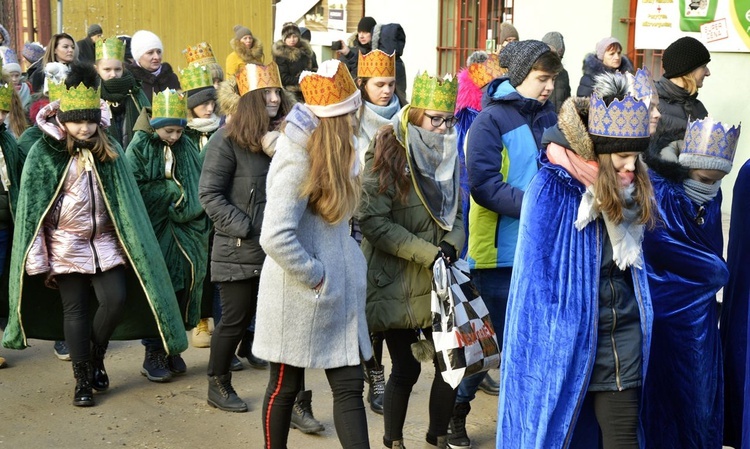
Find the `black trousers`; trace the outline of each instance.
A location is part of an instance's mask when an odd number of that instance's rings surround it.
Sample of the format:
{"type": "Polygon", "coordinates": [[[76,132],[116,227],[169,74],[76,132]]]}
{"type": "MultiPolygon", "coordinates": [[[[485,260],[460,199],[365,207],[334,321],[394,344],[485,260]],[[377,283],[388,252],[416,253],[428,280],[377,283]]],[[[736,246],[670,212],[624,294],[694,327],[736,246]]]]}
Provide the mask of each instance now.
{"type": "Polygon", "coordinates": [[[126,279],[124,266],[119,266],[104,272],[98,271],[94,274],[75,273],[56,275],[55,278],[59,288],[63,311],[63,330],[72,361],[77,362],[89,360],[90,356],[91,343],[106,346],[114,331],[124,315],[126,299],[126,279]],[[89,305],[92,285],[99,304],[91,324],[89,305]]]}
{"type": "Polygon", "coordinates": [[[639,406],[641,394],[641,388],[633,388],[621,391],[588,392],[589,396],[593,397],[594,411],[602,433],[603,449],[639,449],[637,433],[639,418],[639,406]]]}
{"type": "MultiPolygon", "coordinates": [[[[341,446],[346,449],[369,449],[369,440],[365,409],[362,396],[364,383],[362,368],[358,365],[324,370],[332,391],[334,423],[341,446]]],[[[264,449],[286,449],[292,410],[297,394],[300,390],[304,377],[304,368],[270,362],[270,377],[264,399],[262,412],[264,437],[264,449]]]]}
{"type": "Polygon", "coordinates": [[[221,318],[216,325],[211,339],[208,369],[208,376],[228,374],[235,349],[241,340],[256,311],[259,282],[259,276],[239,281],[219,283],[222,312],[221,318]]]}
{"type": "MultiPolygon", "coordinates": [[[[391,373],[386,384],[384,396],[384,423],[385,431],[383,439],[386,446],[391,447],[393,441],[403,439],[403,429],[407,412],[409,399],[413,386],[417,383],[421,370],[421,364],[414,357],[411,351],[411,344],[418,340],[418,336],[414,329],[394,329],[385,331],[385,340],[393,364],[391,373]]],[[[433,358],[435,373],[431,388],[429,402],[429,424],[426,438],[432,443],[440,436],[447,435],[448,425],[452,415],[457,390],[452,389],[442,378],[437,363],[437,358],[433,358]]],[[[432,329],[422,329],[426,339],[432,340],[432,329]]]]}

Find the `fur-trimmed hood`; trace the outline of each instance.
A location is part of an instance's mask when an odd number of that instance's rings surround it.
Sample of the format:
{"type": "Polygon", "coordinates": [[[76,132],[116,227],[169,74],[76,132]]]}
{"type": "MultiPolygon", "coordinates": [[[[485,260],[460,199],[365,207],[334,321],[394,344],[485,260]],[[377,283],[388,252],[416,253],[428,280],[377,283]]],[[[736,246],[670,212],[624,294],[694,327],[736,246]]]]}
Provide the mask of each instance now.
{"type": "Polygon", "coordinates": [[[482,110],[482,98],[483,92],[471,79],[467,68],[463,68],[457,75],[458,83],[458,92],[455,111],[457,112],[464,109],[469,108],[473,109],[479,112],[482,110]]]}
{"type": "Polygon", "coordinates": [[[306,40],[299,39],[297,45],[294,47],[290,47],[285,44],[283,40],[279,40],[275,42],[272,48],[273,56],[286,59],[293,62],[297,61],[304,55],[311,59],[314,53],[310,44],[306,40]]]}
{"type": "Polygon", "coordinates": [[[545,146],[550,143],[555,143],[571,150],[586,160],[593,161],[597,159],[594,150],[594,145],[589,135],[587,127],[589,106],[589,99],[586,97],[569,97],[562,105],[558,114],[558,121],[556,125],[546,130],[543,136],[542,143],[545,146]]]}
{"type": "MultiPolygon", "coordinates": [[[[596,54],[590,53],[585,56],[583,63],[583,74],[593,77],[604,72],[614,72],[615,70],[609,68],[604,65],[603,61],[597,58],[596,54]]],[[[621,65],[617,70],[623,73],[627,72],[634,73],[634,68],[633,63],[628,59],[626,55],[622,54],[621,57],[621,65]]]]}
{"type": "Polygon", "coordinates": [[[240,41],[234,38],[230,40],[230,46],[234,51],[245,63],[256,64],[264,64],[264,53],[262,41],[254,37],[253,46],[250,48],[245,47],[240,41]]]}

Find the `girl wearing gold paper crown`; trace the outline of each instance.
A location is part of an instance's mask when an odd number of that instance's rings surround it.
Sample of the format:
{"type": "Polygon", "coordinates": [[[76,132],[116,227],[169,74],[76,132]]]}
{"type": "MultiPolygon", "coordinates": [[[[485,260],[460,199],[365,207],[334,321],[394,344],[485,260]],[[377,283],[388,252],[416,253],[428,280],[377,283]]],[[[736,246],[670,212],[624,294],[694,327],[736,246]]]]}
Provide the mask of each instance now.
{"type": "MultiPolygon", "coordinates": [[[[410,393],[420,374],[420,363],[411,352],[411,344],[418,342],[420,331],[429,341],[432,337],[430,302],[433,263],[441,256],[448,262],[455,261],[466,240],[460,203],[459,170],[454,115],[457,81],[449,75],[440,80],[423,73],[415,78],[412,103],[401,110],[396,124],[381,127],[367,152],[363,185],[363,196],[358,215],[363,236],[362,249],[368,263],[367,282],[367,318],[370,332],[383,332],[393,366],[384,393],[384,442],[387,447],[403,448],[403,430],[410,393]]],[[[435,372],[430,397],[430,420],[426,438],[428,445],[446,448],[448,427],[456,392],[443,380],[437,367],[437,358],[433,357],[435,372]]]]}
{"type": "MultiPolygon", "coordinates": [[[[144,109],[135,127],[135,135],[128,148],[126,155],[149,214],[150,221],[169,270],[172,290],[177,298],[185,327],[189,330],[199,322],[201,300],[208,258],[208,235],[210,231],[210,223],[198,200],[198,184],[202,162],[202,157],[197,148],[183,133],[187,120],[187,104],[185,95],[170,89],[166,89],[154,96],[152,113],[144,109]]],[[[166,353],[161,341],[153,339],[144,339],[142,343],[146,348],[145,357],[141,373],[153,382],[167,382],[175,375],[185,374],[187,368],[180,354],[166,353]]]]}
{"type": "Polygon", "coordinates": [[[178,353],[186,348],[187,343],[172,290],[165,287],[168,273],[152,230],[147,224],[147,214],[119,144],[108,138],[103,128],[109,124],[109,111],[96,90],[96,74],[92,66],[74,66],[61,99],[50,104],[55,113],[38,115],[38,126],[46,133],[30,151],[20,184],[10,272],[10,318],[2,340],[5,347],[20,349],[27,347],[27,338],[60,339],[63,335],[69,346],[76,382],[73,403],[78,406],[94,405],[92,388],[101,392],[109,387],[109,378],[102,362],[110,339],[131,339],[147,336],[159,338],[171,353],[178,353]],[[90,312],[92,285],[98,304],[95,314],[90,312]]]}
{"type": "Polygon", "coordinates": [[[724,390],[720,336],[717,324],[720,313],[715,294],[727,283],[729,274],[723,255],[723,239],[721,209],[721,181],[731,169],[740,129],[707,118],[688,123],[683,142],[671,142],[673,134],[658,127],[647,159],[661,218],[659,225],[645,236],[644,251],[654,307],[654,326],[647,382],[644,386],[643,420],[646,432],[646,447],[673,448],[722,448],[724,412],[724,390]]]}
{"type": "Polygon", "coordinates": [[[361,103],[361,97],[346,67],[334,59],[321,64],[318,73],[302,72],[300,86],[307,105],[296,104],[286,118],[267,177],[266,204],[260,239],[261,246],[267,254],[260,277],[256,330],[252,353],[270,362],[270,377],[263,404],[264,447],[268,449],[286,448],[292,412],[297,394],[300,390],[305,368],[324,368],[333,393],[334,420],[339,441],[344,448],[369,448],[365,409],[362,398],[363,378],[360,362],[373,356],[364,312],[366,265],[360,249],[350,236],[349,221],[358,203],[361,169],[353,140],[353,115],[361,103]]]}
{"type": "Polygon", "coordinates": [[[187,95],[188,119],[184,132],[186,137],[190,139],[197,148],[202,152],[209,139],[218,129],[221,123],[221,119],[216,113],[216,105],[217,93],[210,72],[206,67],[198,65],[191,65],[180,71],[180,81],[183,91],[187,95]]]}
{"type": "Polygon", "coordinates": [[[273,62],[267,66],[249,64],[238,70],[233,89],[237,104],[226,112],[232,117],[227,126],[219,131],[206,147],[204,164],[200,180],[199,191],[201,203],[214,224],[213,250],[211,256],[211,281],[218,283],[220,291],[222,315],[215,328],[211,340],[211,352],[208,368],[208,404],[222,410],[236,412],[247,412],[247,405],[238,397],[231,384],[230,368],[235,349],[243,337],[255,313],[260,275],[265,255],[259,243],[259,238],[266,200],[266,177],[279,133],[275,130],[291,108],[291,100],[283,91],[277,66],[273,62]]]}
{"type": "Polygon", "coordinates": [[[130,72],[124,68],[125,46],[124,42],[114,37],[97,40],[95,46],[95,67],[101,80],[101,97],[109,105],[112,116],[112,123],[109,131],[116,140],[120,143],[123,148],[127,147],[133,136],[133,129],[143,107],[150,106],[149,101],[141,89],[139,84],[130,72]]]}
{"type": "Polygon", "coordinates": [[[649,353],[652,320],[651,303],[641,244],[645,230],[656,221],[656,207],[646,167],[638,158],[649,144],[649,104],[651,91],[629,95],[626,76],[608,74],[598,77],[592,98],[569,98],[561,107],[558,124],[545,132],[546,151],[542,156],[542,166],[526,188],[522,205],[516,253],[509,293],[501,366],[496,447],[637,449],[643,435],[638,413],[649,353]],[[625,116],[624,127],[611,118],[625,116]]]}

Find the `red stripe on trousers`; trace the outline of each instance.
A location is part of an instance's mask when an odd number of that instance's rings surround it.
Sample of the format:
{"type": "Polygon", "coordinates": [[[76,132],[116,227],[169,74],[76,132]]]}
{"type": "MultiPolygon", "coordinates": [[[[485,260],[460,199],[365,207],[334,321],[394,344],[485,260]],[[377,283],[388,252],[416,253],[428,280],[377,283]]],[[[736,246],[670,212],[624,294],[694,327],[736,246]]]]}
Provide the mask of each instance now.
{"type": "Polygon", "coordinates": [[[280,390],[284,374],[285,364],[280,364],[278,380],[276,386],[276,387],[269,400],[265,419],[266,441],[266,449],[271,449],[270,432],[271,410],[275,399],[278,395],[280,390]]]}

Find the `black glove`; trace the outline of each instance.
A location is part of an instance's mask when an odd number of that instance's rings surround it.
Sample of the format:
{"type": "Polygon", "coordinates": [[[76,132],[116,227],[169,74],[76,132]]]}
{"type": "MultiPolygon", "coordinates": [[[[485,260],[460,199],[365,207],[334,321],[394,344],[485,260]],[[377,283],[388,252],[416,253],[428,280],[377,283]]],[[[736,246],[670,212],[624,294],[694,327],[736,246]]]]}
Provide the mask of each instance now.
{"type": "Polygon", "coordinates": [[[456,251],[454,247],[450,244],[442,240],[439,245],[440,249],[443,254],[443,257],[447,259],[446,261],[449,265],[454,262],[458,259],[456,251]]]}

